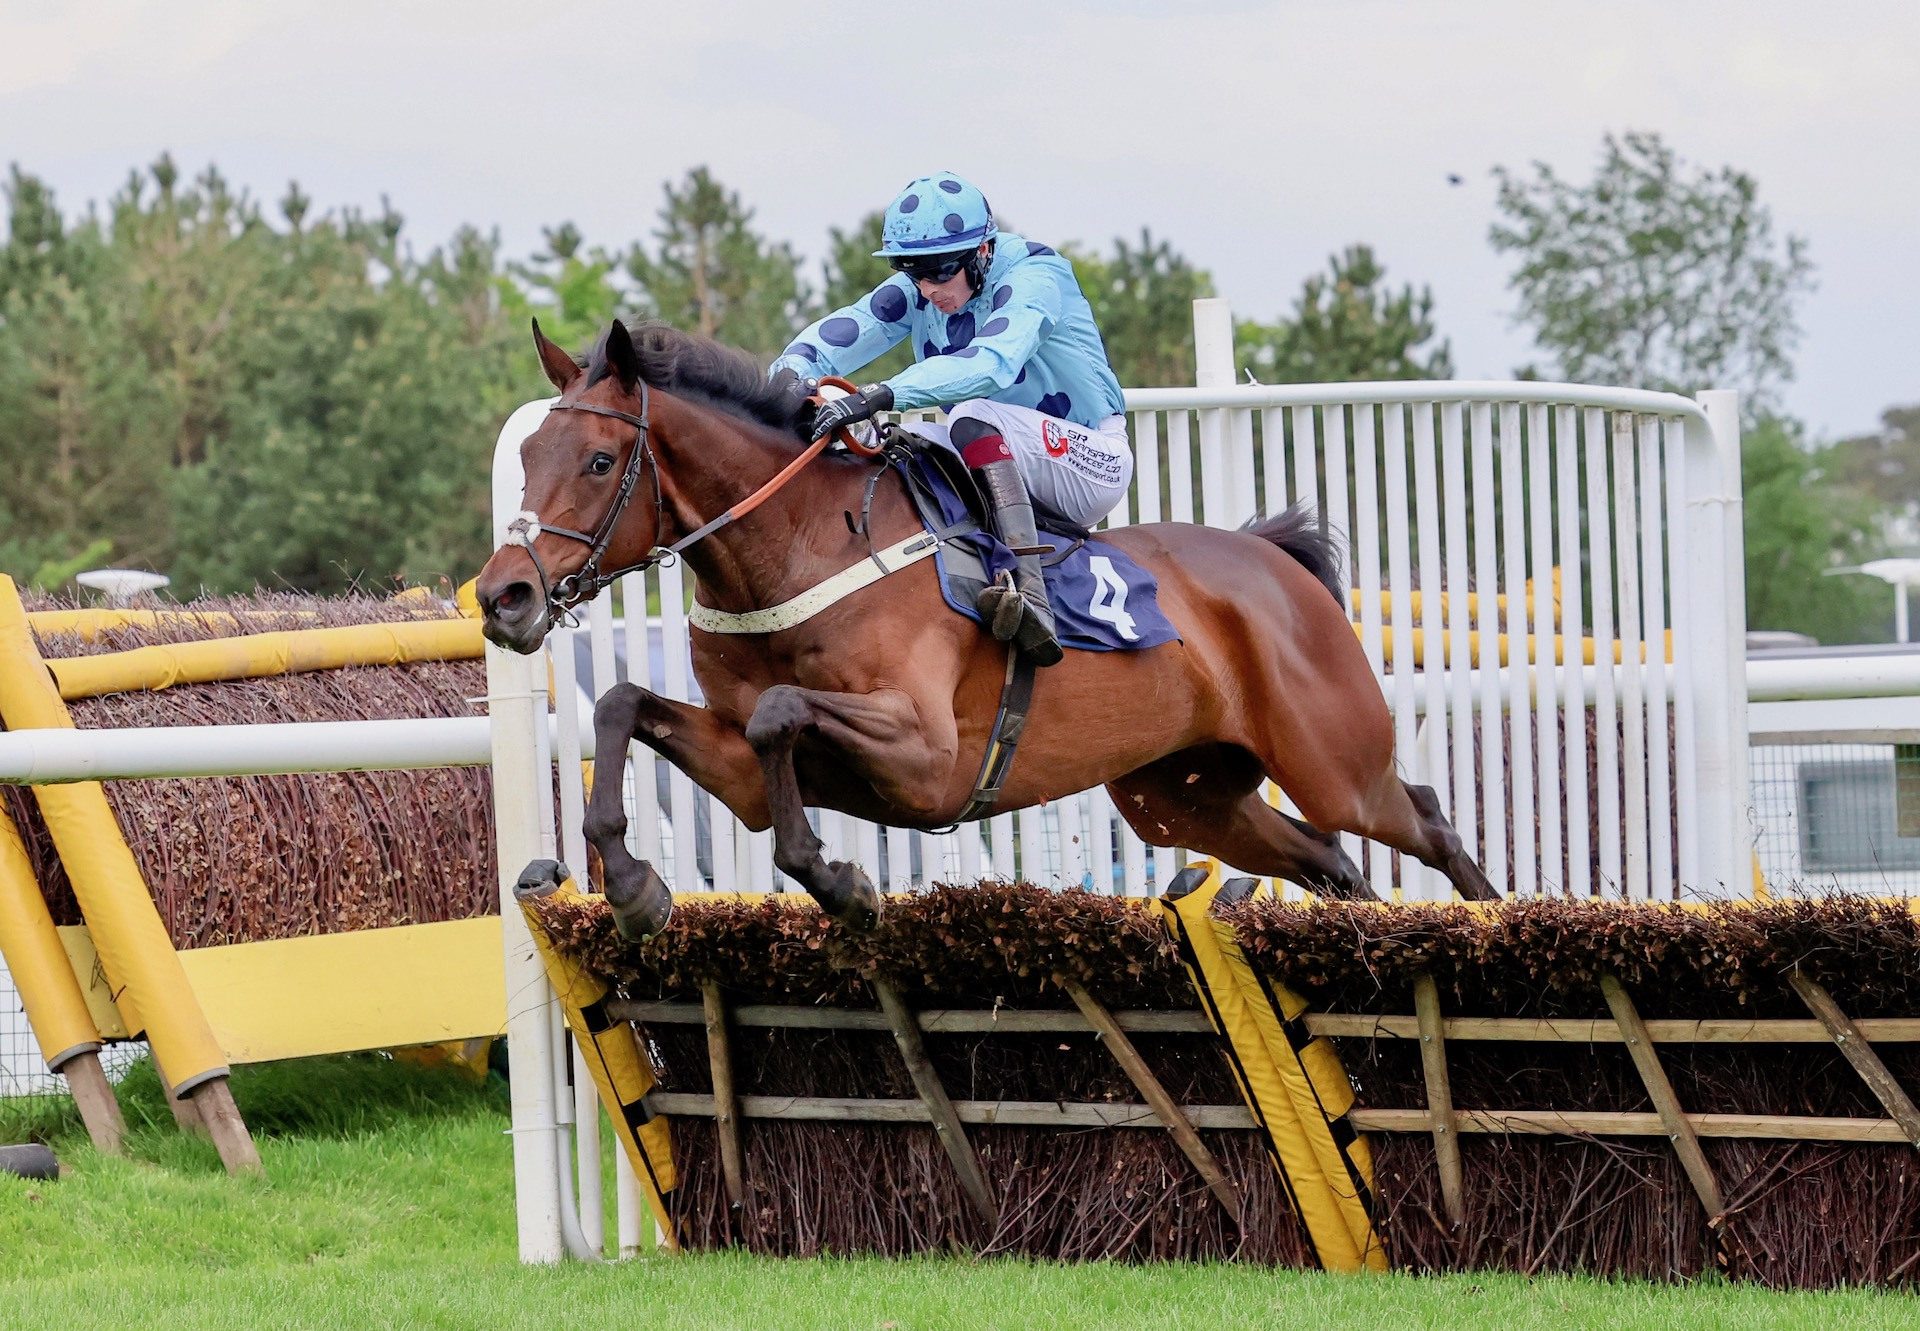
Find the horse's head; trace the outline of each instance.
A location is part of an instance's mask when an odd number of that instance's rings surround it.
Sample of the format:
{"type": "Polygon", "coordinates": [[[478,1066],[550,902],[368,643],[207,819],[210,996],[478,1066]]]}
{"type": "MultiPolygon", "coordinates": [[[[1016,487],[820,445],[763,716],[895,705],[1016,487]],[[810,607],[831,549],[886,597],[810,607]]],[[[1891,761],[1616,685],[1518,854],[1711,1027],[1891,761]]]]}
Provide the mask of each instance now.
{"type": "Polygon", "coordinates": [[[561,395],[541,425],[520,447],[525,480],[521,512],[478,577],[476,591],[488,640],[521,654],[536,651],[559,612],[592,596],[611,574],[638,564],[656,543],[661,516],[660,481],[645,428],[647,396],[634,346],[623,323],[612,321],[603,341],[605,373],[599,373],[602,356],[593,357],[593,375],[533,325],[535,342],[544,371],[561,395]]]}

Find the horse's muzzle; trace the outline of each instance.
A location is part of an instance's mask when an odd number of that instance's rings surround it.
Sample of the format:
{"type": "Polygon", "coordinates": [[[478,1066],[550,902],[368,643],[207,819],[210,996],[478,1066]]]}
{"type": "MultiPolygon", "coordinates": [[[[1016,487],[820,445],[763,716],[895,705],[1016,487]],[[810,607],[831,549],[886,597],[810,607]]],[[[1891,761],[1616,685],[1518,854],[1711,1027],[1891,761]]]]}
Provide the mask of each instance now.
{"type": "Polygon", "coordinates": [[[497,646],[523,655],[537,652],[550,626],[545,602],[530,582],[521,580],[508,583],[495,592],[476,586],[476,595],[483,617],[483,636],[497,646]]]}

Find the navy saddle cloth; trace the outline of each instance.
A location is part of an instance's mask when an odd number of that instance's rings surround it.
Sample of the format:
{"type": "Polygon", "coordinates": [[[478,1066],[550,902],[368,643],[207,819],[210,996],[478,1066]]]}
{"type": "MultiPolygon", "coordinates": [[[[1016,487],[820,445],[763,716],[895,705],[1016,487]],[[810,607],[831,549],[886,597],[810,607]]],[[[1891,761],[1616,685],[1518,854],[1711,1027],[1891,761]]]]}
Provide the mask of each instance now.
{"type": "MultiPolygon", "coordinates": [[[[1054,611],[1059,641],[1064,648],[1095,651],[1141,650],[1178,640],[1178,632],[1158,607],[1156,579],[1123,551],[1064,524],[1049,525],[1043,516],[1040,544],[1052,544],[1055,552],[1042,557],[1044,581],[1054,611]]],[[[951,609],[977,623],[983,622],[974,600],[984,585],[1015,566],[1014,554],[991,531],[984,528],[958,488],[967,474],[960,459],[949,452],[937,458],[932,444],[898,461],[927,528],[942,540],[936,559],[943,598],[951,609]]]]}

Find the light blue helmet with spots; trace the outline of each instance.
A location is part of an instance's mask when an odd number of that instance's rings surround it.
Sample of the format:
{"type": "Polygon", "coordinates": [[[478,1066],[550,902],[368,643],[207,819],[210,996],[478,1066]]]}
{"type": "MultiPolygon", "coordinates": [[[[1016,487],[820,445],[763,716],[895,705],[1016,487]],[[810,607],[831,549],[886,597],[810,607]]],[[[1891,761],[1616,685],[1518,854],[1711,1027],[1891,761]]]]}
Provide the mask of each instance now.
{"type": "Polygon", "coordinates": [[[978,188],[953,173],[943,172],[917,179],[908,184],[886,209],[882,228],[883,246],[874,257],[909,256],[953,251],[975,246],[996,236],[997,230],[988,201],[978,188]]]}

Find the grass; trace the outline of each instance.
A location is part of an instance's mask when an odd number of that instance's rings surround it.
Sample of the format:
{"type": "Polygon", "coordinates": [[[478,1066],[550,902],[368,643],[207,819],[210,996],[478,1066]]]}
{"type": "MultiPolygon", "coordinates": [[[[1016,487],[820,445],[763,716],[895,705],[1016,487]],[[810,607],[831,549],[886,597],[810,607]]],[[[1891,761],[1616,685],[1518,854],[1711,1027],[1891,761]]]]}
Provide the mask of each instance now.
{"type": "Polygon", "coordinates": [[[161,1325],[198,1328],[536,1328],[852,1329],[993,1328],[1351,1327],[1718,1328],[1920,1327],[1920,1306],[1909,1296],[1858,1291],[1784,1294],[1714,1282],[1682,1287],[1512,1276],[1352,1277],[1232,1266],[1062,1267],[1021,1261],[965,1259],[777,1261],[730,1254],[646,1258],[619,1265],[528,1269],[517,1264],[511,1202],[511,1158],[504,1090],[368,1056],[236,1071],[235,1094],[259,1138],[267,1179],[228,1180],[208,1144],[175,1131],[150,1070],[137,1068],[121,1089],[131,1131],[129,1158],[105,1159],[88,1149],[69,1108],[57,1101],[0,1101],[0,1141],[49,1140],[71,1170],[56,1183],[0,1178],[0,1327],[72,1330],[161,1325]]]}

